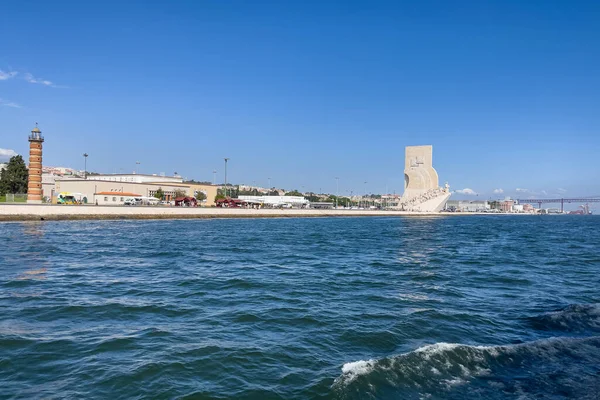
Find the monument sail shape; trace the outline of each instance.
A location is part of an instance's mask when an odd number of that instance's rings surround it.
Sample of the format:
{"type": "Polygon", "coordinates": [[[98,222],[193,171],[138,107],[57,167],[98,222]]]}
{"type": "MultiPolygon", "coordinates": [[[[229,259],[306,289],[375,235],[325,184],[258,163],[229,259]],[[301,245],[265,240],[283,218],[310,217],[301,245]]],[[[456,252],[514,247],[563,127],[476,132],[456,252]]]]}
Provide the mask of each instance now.
{"type": "Polygon", "coordinates": [[[436,170],[433,168],[432,159],[433,150],[431,145],[424,145],[420,146],[407,146],[405,149],[405,165],[404,174],[405,182],[403,195],[398,206],[398,208],[408,211],[435,212],[439,212],[444,206],[450,196],[449,188],[447,184],[443,187],[439,187],[439,178],[436,170]]]}

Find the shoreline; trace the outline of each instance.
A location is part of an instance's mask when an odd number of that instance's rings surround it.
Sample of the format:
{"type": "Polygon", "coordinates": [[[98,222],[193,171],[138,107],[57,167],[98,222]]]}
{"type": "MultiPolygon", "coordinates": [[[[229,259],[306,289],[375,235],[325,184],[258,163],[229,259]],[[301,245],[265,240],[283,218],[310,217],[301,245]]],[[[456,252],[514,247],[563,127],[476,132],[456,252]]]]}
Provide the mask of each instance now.
{"type": "Polygon", "coordinates": [[[21,221],[41,221],[100,220],[153,220],[176,219],[259,218],[334,217],[375,217],[398,216],[426,216],[477,215],[536,215],[534,214],[483,213],[469,213],[419,212],[388,210],[354,210],[280,209],[198,208],[172,207],[145,207],[78,205],[20,204],[0,204],[0,222],[21,221]]]}

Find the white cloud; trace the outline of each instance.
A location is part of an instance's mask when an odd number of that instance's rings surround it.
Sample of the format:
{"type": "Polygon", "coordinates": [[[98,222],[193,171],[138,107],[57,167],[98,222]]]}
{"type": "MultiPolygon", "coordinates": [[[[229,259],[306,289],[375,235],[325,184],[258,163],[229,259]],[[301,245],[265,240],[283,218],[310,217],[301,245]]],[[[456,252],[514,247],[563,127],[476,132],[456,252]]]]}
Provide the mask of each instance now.
{"type": "Polygon", "coordinates": [[[493,192],[495,194],[500,194],[504,193],[504,190],[501,188],[496,188],[498,189],[494,189],[493,192]]]}
{"type": "Polygon", "coordinates": [[[9,158],[16,155],[18,154],[13,150],[11,149],[6,149],[0,148],[0,158],[9,158]]]}
{"type": "Polygon", "coordinates": [[[20,105],[16,103],[4,100],[0,98],[0,106],[3,106],[15,108],[22,108],[21,105],[20,105]]]}
{"type": "Polygon", "coordinates": [[[546,195],[548,194],[547,191],[543,190],[542,189],[541,194],[546,195]]]}
{"type": "Polygon", "coordinates": [[[20,73],[16,71],[10,71],[6,72],[0,69],[0,81],[11,79],[18,75],[22,76],[22,79],[30,83],[34,84],[38,84],[49,87],[59,88],[63,88],[66,86],[60,86],[55,84],[51,81],[45,79],[37,78],[30,73],[20,73]]]}
{"type": "Polygon", "coordinates": [[[10,79],[14,77],[19,73],[13,71],[5,72],[1,70],[0,71],[0,81],[10,79]]]}
{"type": "Polygon", "coordinates": [[[464,188],[466,189],[461,189],[455,191],[458,193],[468,195],[479,195],[475,191],[469,188],[464,188]]]}
{"type": "Polygon", "coordinates": [[[562,188],[558,188],[557,191],[560,193],[565,193],[568,191],[562,188]]]}
{"type": "Polygon", "coordinates": [[[24,78],[27,82],[35,84],[39,84],[52,87],[56,87],[55,86],[52,81],[35,78],[32,74],[28,73],[24,73],[24,78]]]}
{"type": "Polygon", "coordinates": [[[519,193],[529,193],[531,192],[527,189],[521,188],[516,188],[516,192],[519,193]]]}

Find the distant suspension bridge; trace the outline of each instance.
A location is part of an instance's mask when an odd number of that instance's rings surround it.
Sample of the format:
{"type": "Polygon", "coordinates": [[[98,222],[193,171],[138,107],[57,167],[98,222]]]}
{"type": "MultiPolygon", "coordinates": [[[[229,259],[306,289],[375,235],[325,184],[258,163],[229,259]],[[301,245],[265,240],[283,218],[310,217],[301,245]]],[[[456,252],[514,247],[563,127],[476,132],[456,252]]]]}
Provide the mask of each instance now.
{"type": "Polygon", "coordinates": [[[600,203],[600,196],[591,196],[593,197],[581,198],[560,198],[538,199],[533,198],[525,199],[516,199],[520,204],[525,203],[537,203],[539,208],[541,208],[542,204],[560,204],[560,211],[564,213],[564,203],[600,203]]]}

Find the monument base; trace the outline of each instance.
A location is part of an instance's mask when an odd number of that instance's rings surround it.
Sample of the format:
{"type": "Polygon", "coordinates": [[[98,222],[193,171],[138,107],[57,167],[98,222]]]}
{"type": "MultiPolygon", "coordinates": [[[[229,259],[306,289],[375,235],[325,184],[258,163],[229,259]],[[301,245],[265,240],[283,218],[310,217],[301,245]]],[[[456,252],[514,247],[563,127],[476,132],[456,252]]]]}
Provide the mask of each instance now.
{"type": "Polygon", "coordinates": [[[403,196],[398,206],[393,208],[405,211],[422,212],[440,212],[444,207],[451,195],[449,191],[440,188],[436,191],[431,191],[425,192],[418,196],[407,198],[403,196]]]}
{"type": "Polygon", "coordinates": [[[41,204],[43,203],[42,200],[32,200],[28,199],[27,202],[27,204],[41,204]]]}
{"type": "Polygon", "coordinates": [[[415,205],[411,209],[412,211],[429,212],[439,212],[443,209],[451,195],[451,193],[444,193],[444,194],[415,205]]]}

